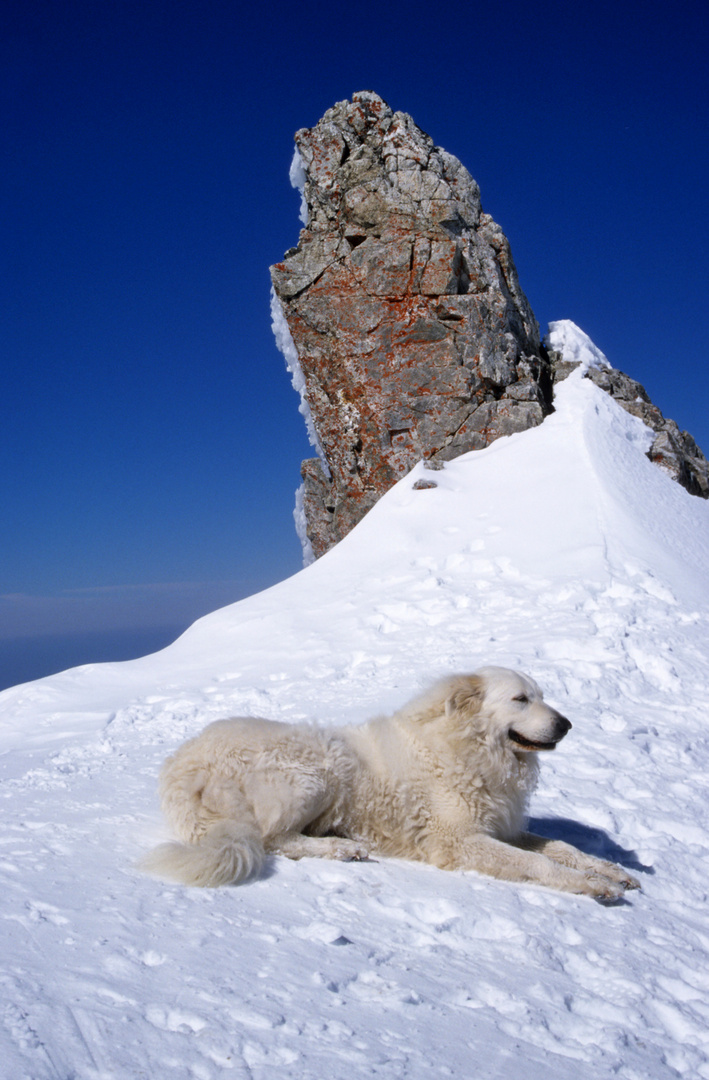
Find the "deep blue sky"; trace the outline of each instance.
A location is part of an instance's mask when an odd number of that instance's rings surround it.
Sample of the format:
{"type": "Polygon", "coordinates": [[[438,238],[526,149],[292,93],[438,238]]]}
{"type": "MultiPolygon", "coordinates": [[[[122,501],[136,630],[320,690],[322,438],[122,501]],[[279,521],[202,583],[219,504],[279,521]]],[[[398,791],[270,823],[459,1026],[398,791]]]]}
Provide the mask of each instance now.
{"type": "Polygon", "coordinates": [[[463,161],[481,185],[483,204],[509,236],[521,281],[543,329],[550,319],[572,318],[619,367],[644,383],[656,404],[709,451],[709,376],[706,359],[708,107],[706,5],[698,3],[475,3],[437,9],[430,2],[284,5],[188,0],[6,0],[0,15],[2,330],[2,422],[0,426],[0,687],[72,663],[131,655],[166,643],[198,615],[295,573],[301,562],[291,514],[300,461],[309,452],[298,404],[272,339],[268,311],[268,266],[297,241],[299,197],[287,184],[293,132],[314,124],[331,104],[361,89],[373,89],[463,161]]]}

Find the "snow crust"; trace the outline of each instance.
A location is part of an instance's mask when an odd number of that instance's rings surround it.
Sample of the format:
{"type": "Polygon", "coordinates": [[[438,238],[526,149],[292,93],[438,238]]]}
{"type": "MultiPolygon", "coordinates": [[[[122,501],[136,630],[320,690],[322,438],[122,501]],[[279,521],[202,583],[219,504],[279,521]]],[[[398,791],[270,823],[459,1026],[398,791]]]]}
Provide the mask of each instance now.
{"type": "MultiPolygon", "coordinates": [[[[309,404],[305,394],[305,378],[294,341],[280,302],[273,288],[271,288],[270,306],[273,332],[278,349],[282,354],[291,377],[293,386],[300,398],[299,410],[305,421],[309,440],[321,461],[324,473],[329,478],[331,474],[328,463],[316,432],[309,404]]],[[[303,564],[306,568],[315,561],[312,545],[307,535],[307,526],[303,502],[304,487],[302,484],[296,491],[295,504],[293,514],[296,532],[301,544],[303,555],[303,564]]]]}
{"type": "Polygon", "coordinates": [[[303,563],[304,567],[311,565],[315,560],[315,556],[310,539],[307,533],[307,521],[304,503],[304,495],[305,487],[302,483],[296,491],[295,504],[293,514],[297,536],[300,541],[303,554],[303,563]]]}
{"type": "Polygon", "coordinates": [[[612,366],[607,359],[605,355],[577,325],[570,320],[563,320],[549,323],[549,330],[546,338],[549,347],[562,353],[566,361],[580,364],[582,372],[586,371],[590,368],[608,368],[612,366]]]}
{"type": "Polygon", "coordinates": [[[709,505],[687,494],[645,459],[646,429],[576,371],[557,388],[556,412],[540,426],[448,463],[431,490],[414,490],[422,465],[394,487],[335,549],[287,582],[199,620],[169,649],[133,662],[83,667],[0,693],[0,770],[4,808],[0,870],[3,947],[1,1055],[7,1077],[39,1079],[155,1077],[167,1080],[363,1078],[524,1077],[528,1080],[709,1078],[709,942],[707,821],[709,817],[709,505]],[[625,864],[643,881],[643,892],[612,908],[552,891],[391,860],[354,864],[274,859],[266,877],[238,888],[191,890],[140,876],[132,862],[163,835],[155,788],[160,763],[179,743],[216,718],[239,713],[342,724],[394,709],[439,675],[485,663],[514,666],[530,673],[575,726],[558,750],[542,759],[541,784],[531,806],[533,828],[625,864]]]}
{"type": "Polygon", "coordinates": [[[273,288],[271,288],[270,302],[271,324],[277,347],[283,356],[294,387],[300,398],[299,410],[305,421],[309,441],[320,458],[326,475],[330,477],[330,471],[315,429],[309,404],[305,395],[305,378],[291,333],[280,302],[273,288]]]}

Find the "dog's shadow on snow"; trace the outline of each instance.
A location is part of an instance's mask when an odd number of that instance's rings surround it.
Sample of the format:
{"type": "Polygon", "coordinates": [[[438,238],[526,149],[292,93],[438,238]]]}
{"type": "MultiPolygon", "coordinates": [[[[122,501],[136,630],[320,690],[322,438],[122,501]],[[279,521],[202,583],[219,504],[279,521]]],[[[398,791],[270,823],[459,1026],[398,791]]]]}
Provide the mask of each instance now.
{"type": "Polygon", "coordinates": [[[528,823],[528,831],[546,838],[565,841],[587,854],[617,863],[631,870],[651,875],[655,873],[654,868],[640,862],[635,851],[624,848],[611,839],[606,832],[599,828],[591,827],[570,819],[556,817],[552,818],[529,818],[528,823]]]}

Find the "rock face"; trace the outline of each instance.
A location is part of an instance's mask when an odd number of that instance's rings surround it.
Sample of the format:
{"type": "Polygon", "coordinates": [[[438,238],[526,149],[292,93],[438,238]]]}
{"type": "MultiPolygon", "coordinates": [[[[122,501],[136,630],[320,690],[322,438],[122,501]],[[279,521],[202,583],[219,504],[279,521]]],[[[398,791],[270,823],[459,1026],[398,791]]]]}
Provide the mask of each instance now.
{"type": "Polygon", "coordinates": [[[478,186],[458,160],[440,148],[405,113],[393,112],[376,94],[364,92],[331,108],[314,128],[297,132],[295,170],[300,176],[308,220],[297,245],[271,271],[273,287],[292,339],[292,365],[322,457],[304,461],[302,499],[307,537],[316,558],[344,536],[388,489],[421,458],[436,464],[540,423],[551,409],[552,379],[535,318],[519,285],[506,237],[488,214],[482,213],[478,186]]]}

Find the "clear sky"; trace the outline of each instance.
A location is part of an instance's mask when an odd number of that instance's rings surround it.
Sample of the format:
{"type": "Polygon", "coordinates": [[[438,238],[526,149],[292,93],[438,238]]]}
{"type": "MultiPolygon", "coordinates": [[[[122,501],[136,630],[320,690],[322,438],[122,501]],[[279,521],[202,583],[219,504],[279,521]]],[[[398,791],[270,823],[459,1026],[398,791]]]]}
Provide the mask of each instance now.
{"type": "Polygon", "coordinates": [[[429,2],[284,5],[202,0],[6,0],[0,12],[2,375],[0,442],[0,687],[72,664],[135,655],[166,644],[199,615],[275,582],[301,567],[291,514],[301,458],[310,453],[294,393],[270,332],[268,267],[297,242],[299,197],[287,183],[295,129],[313,125],[330,105],[362,89],[374,90],[462,160],[480,184],[483,205],[507,232],[525,293],[541,323],[568,317],[580,325],[615,365],[645,384],[655,403],[709,451],[709,385],[705,333],[709,231],[706,201],[708,166],[707,5],[697,3],[475,3],[437,8],[429,2]]]}

